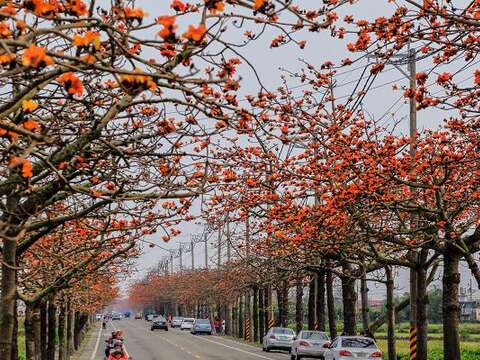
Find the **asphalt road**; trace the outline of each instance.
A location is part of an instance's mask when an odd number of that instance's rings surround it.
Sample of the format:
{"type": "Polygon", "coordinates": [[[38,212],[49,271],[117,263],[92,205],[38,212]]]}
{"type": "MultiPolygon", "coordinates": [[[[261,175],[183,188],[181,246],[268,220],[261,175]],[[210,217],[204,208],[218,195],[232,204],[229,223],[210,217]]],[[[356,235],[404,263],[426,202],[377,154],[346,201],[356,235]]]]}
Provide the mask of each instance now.
{"type": "Polygon", "coordinates": [[[218,336],[195,335],[175,329],[150,331],[150,324],[143,320],[124,319],[112,322],[107,329],[101,335],[98,348],[91,360],[102,360],[104,356],[104,348],[105,340],[114,328],[124,331],[126,352],[134,360],[291,360],[287,352],[273,352],[267,353],[258,348],[218,336]]]}

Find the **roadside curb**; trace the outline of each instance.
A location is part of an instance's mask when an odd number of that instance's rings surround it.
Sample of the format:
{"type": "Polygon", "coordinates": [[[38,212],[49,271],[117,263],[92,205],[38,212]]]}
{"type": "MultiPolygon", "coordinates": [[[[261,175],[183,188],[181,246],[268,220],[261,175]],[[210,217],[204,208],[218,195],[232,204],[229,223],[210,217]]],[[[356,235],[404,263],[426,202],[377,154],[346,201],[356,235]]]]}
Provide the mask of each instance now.
{"type": "Polygon", "coordinates": [[[101,323],[97,324],[94,324],[88,331],[85,336],[84,340],[81,344],[79,349],[71,358],[71,360],[91,360],[92,354],[95,349],[97,343],[98,335],[99,331],[101,331],[101,323]]]}

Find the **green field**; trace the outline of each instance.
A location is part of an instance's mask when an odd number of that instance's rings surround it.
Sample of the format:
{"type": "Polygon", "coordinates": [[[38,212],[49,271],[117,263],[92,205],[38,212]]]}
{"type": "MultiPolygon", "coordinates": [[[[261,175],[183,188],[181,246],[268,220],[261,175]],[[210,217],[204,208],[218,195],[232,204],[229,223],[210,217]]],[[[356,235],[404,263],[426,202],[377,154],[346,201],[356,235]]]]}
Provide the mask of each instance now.
{"type": "MultiPolygon", "coordinates": [[[[474,342],[461,342],[462,356],[462,360],[476,360],[480,359],[480,343],[474,342]]],[[[428,360],[443,360],[442,340],[428,340],[428,360]]],[[[402,340],[397,342],[397,358],[404,360],[408,359],[409,345],[408,341],[402,340]]],[[[378,340],[377,343],[384,353],[383,359],[387,359],[387,340],[378,340]]]]}

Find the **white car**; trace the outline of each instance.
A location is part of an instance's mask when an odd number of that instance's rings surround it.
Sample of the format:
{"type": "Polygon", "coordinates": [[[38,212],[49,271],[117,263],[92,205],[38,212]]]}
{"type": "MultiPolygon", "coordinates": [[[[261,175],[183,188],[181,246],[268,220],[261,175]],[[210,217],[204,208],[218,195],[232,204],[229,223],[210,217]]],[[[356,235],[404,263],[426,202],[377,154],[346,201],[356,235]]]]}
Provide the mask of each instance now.
{"type": "Polygon", "coordinates": [[[153,320],[156,315],[152,314],[148,314],[146,317],[146,320],[149,322],[153,321],[153,320]]]}
{"type": "Polygon", "coordinates": [[[292,329],[279,327],[272,327],[267,333],[264,337],[262,343],[262,350],[268,352],[273,349],[282,350],[288,350],[290,353],[295,337],[295,333],[292,329]]]}
{"type": "Polygon", "coordinates": [[[96,314],[95,318],[97,319],[95,320],[102,320],[103,318],[103,314],[96,314]]]}
{"type": "Polygon", "coordinates": [[[350,360],[353,358],[359,358],[367,360],[378,360],[382,358],[382,353],[373,339],[367,337],[357,336],[338,336],[324,353],[324,360],[350,360]]]}
{"type": "Polygon", "coordinates": [[[183,321],[184,318],[182,317],[173,317],[171,324],[171,326],[172,328],[181,327],[181,325],[183,321]]]}
{"type": "Polygon", "coordinates": [[[325,352],[329,347],[331,343],[328,335],[323,332],[317,331],[304,330],[300,332],[294,341],[292,346],[291,353],[291,360],[297,360],[303,358],[309,357],[314,358],[323,358],[325,352]]]}
{"type": "Polygon", "coordinates": [[[195,319],[193,318],[184,318],[180,326],[180,329],[183,330],[191,330],[195,321],[195,319]]]}

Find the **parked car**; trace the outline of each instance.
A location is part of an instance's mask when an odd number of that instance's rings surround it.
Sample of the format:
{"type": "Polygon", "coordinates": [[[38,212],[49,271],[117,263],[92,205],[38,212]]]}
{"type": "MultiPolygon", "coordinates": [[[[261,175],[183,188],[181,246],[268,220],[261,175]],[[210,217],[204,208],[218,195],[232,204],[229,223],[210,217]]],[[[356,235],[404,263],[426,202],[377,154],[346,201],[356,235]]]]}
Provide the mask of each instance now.
{"type": "Polygon", "coordinates": [[[148,314],[146,317],[146,321],[150,322],[154,319],[155,315],[153,314],[148,314]]]}
{"type": "Polygon", "coordinates": [[[159,316],[153,320],[152,323],[151,327],[151,331],[153,331],[156,329],[162,329],[166,331],[168,331],[168,324],[166,319],[162,316],[159,316]]]}
{"type": "Polygon", "coordinates": [[[378,360],[382,358],[382,353],[373,339],[367,337],[355,336],[338,336],[325,352],[324,357],[325,360],[350,360],[353,358],[369,359],[378,360]]]}
{"type": "Polygon", "coordinates": [[[173,317],[171,325],[172,328],[180,327],[182,323],[184,318],[182,317],[173,317]]]}
{"type": "Polygon", "coordinates": [[[191,329],[191,333],[195,335],[198,334],[206,334],[211,335],[213,331],[211,323],[209,319],[196,319],[191,329]]]}
{"type": "Polygon", "coordinates": [[[268,352],[273,349],[283,350],[287,350],[290,352],[295,338],[295,334],[293,330],[288,328],[276,327],[272,327],[263,338],[262,345],[262,350],[268,352]]]}
{"type": "Polygon", "coordinates": [[[195,319],[193,318],[184,318],[181,324],[180,328],[182,331],[185,330],[191,330],[195,321],[195,319]]]}
{"type": "Polygon", "coordinates": [[[142,319],[142,313],[136,313],[135,318],[135,320],[140,319],[142,319]]]}
{"type": "Polygon", "coordinates": [[[305,330],[300,332],[297,336],[293,343],[291,351],[291,360],[297,360],[303,358],[309,357],[318,358],[323,358],[325,352],[331,344],[328,335],[323,332],[317,331],[309,331],[305,330]]]}

